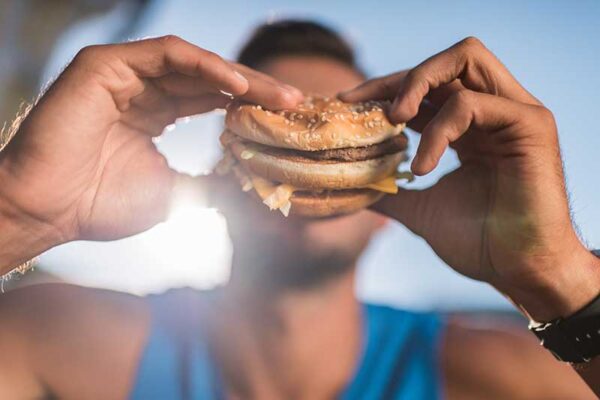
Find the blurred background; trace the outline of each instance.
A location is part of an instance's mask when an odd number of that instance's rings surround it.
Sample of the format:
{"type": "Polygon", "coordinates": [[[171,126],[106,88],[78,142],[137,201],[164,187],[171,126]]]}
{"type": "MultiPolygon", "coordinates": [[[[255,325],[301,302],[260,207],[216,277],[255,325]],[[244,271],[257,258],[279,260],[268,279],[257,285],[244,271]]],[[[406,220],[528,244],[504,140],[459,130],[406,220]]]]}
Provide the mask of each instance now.
{"type": "MultiPolygon", "coordinates": [[[[600,1],[570,1],[518,0],[497,2],[467,1],[301,1],[232,0],[216,2],[174,0],[0,0],[0,122],[10,122],[23,101],[29,101],[50,82],[83,46],[168,34],[175,34],[229,58],[234,58],[237,50],[253,27],[263,22],[292,17],[313,19],[330,25],[344,33],[357,48],[364,68],[374,76],[413,66],[429,56],[470,35],[478,36],[508,67],[521,82],[553,111],[558,122],[574,218],[583,237],[591,247],[600,247],[600,190],[595,186],[600,165],[597,154],[600,144],[595,118],[600,98],[600,1]]],[[[194,207],[175,209],[171,220],[145,233],[129,239],[108,243],[76,242],[54,249],[43,256],[36,272],[19,279],[23,282],[54,279],[142,294],[183,286],[206,288],[225,282],[228,278],[231,249],[224,222],[216,212],[194,207]]],[[[361,298],[417,309],[472,310],[503,310],[509,307],[505,299],[487,286],[461,277],[448,268],[433,254],[425,243],[398,224],[391,224],[376,239],[362,259],[357,290],[361,298]]],[[[222,115],[216,114],[185,120],[164,135],[159,144],[171,164],[179,170],[195,174],[209,170],[219,157],[218,137],[222,123],[222,115]]],[[[411,184],[414,188],[428,186],[457,165],[455,155],[448,153],[436,172],[411,184]]],[[[411,133],[411,148],[413,153],[419,138],[411,133]]]]}

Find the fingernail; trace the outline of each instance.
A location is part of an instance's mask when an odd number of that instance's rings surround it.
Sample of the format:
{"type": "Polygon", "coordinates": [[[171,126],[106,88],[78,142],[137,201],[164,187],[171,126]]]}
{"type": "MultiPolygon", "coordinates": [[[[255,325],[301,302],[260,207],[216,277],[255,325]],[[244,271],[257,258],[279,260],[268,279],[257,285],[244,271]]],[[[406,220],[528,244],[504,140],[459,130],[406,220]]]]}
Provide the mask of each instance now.
{"type": "Polygon", "coordinates": [[[417,175],[418,173],[417,169],[420,162],[420,158],[419,154],[416,154],[411,164],[411,169],[414,174],[417,175]]]}
{"type": "Polygon", "coordinates": [[[296,96],[303,96],[302,92],[298,89],[290,85],[285,84],[281,84],[281,87],[285,90],[291,93],[296,96]]]}
{"type": "Polygon", "coordinates": [[[236,70],[234,70],[234,74],[238,80],[242,83],[246,84],[246,85],[248,84],[248,80],[242,74],[236,70]]]}

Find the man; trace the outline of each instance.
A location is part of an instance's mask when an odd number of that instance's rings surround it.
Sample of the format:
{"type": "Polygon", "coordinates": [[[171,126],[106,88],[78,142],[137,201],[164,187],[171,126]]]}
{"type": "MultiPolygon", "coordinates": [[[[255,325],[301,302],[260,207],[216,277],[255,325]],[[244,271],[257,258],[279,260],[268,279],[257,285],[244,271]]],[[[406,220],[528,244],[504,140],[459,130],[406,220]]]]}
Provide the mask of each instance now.
{"type": "MultiPolygon", "coordinates": [[[[426,239],[436,253],[458,272],[493,284],[535,320],[548,321],[575,313],[596,297],[600,288],[600,263],[578,240],[569,217],[555,125],[549,111],[522,87],[477,39],[467,39],[410,70],[364,83],[351,50],[335,33],[312,23],[284,22],[260,28],[241,53],[240,64],[231,63],[174,37],[84,49],[22,123],[11,144],[0,155],[0,265],[5,272],[48,248],[75,239],[109,240],[140,232],[164,218],[175,183],[190,180],[171,171],[150,141],[178,116],[200,113],[225,105],[229,100],[224,91],[273,109],[291,107],[302,99],[297,90],[336,95],[349,102],[383,97],[394,101],[389,116],[394,122],[407,121],[424,135],[411,169],[420,175],[431,171],[450,142],[456,149],[463,165],[426,191],[402,191],[375,206],[426,239]]],[[[3,295],[0,302],[0,393],[2,398],[135,398],[384,399],[415,398],[502,399],[595,398],[569,365],[559,363],[526,334],[474,329],[435,315],[410,313],[374,305],[362,305],[353,297],[354,262],[385,218],[370,211],[317,222],[280,217],[240,193],[238,186],[199,177],[196,183],[203,186],[227,216],[234,247],[232,281],[225,287],[205,294],[184,290],[146,299],[105,291],[58,285],[33,286],[3,295]]],[[[600,363],[596,357],[579,374],[599,394],[600,363]]]]}

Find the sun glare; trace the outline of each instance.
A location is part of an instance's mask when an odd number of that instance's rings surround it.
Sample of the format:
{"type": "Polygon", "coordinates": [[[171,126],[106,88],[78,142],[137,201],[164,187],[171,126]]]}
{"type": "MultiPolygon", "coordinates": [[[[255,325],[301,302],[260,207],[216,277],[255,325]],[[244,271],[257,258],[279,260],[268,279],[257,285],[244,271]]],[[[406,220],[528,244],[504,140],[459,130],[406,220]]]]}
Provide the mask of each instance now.
{"type": "Polygon", "coordinates": [[[229,263],[231,251],[227,233],[226,223],[222,215],[215,210],[196,205],[183,203],[175,206],[168,220],[151,230],[146,238],[147,250],[159,259],[155,261],[161,265],[169,265],[177,270],[180,282],[173,282],[176,286],[211,287],[226,282],[229,277],[229,263]]]}

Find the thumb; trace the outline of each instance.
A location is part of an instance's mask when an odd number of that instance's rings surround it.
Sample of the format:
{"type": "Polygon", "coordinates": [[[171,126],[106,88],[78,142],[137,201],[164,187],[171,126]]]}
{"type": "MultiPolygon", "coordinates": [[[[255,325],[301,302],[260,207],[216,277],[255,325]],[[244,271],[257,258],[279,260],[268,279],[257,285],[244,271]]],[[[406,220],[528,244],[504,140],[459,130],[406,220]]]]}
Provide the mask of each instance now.
{"type": "Polygon", "coordinates": [[[370,209],[396,220],[404,225],[415,234],[423,237],[423,229],[420,227],[425,226],[424,219],[427,218],[425,213],[428,202],[428,190],[411,190],[402,188],[398,188],[398,193],[393,195],[387,194],[379,201],[371,206],[370,209]]]}

